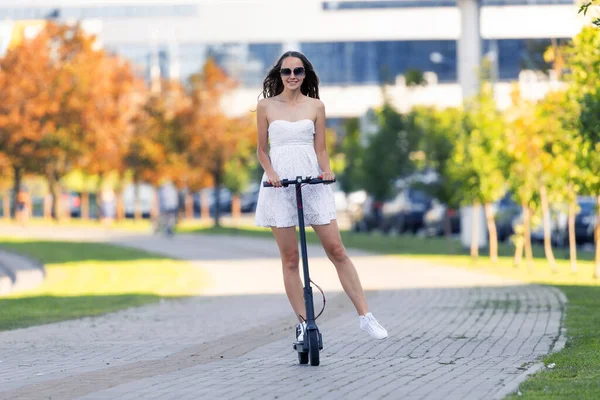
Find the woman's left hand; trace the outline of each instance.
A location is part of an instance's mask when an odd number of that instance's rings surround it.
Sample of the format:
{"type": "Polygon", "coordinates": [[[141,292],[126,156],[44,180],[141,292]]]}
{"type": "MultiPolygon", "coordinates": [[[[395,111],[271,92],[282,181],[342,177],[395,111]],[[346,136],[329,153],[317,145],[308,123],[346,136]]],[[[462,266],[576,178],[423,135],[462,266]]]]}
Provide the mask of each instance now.
{"type": "Polygon", "coordinates": [[[333,172],[329,171],[322,173],[322,179],[325,181],[332,181],[335,179],[335,175],[333,172]]]}

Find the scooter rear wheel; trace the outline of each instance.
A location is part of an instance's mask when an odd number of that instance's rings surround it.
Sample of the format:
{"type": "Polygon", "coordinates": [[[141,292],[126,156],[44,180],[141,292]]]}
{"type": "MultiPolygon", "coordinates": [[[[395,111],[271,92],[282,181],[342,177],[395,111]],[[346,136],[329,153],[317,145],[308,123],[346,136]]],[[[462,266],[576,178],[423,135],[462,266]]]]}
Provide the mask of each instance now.
{"type": "Polygon", "coordinates": [[[317,366],[320,364],[319,349],[319,344],[320,346],[318,332],[315,330],[308,332],[308,337],[309,351],[308,355],[310,360],[310,366],[317,366]]]}

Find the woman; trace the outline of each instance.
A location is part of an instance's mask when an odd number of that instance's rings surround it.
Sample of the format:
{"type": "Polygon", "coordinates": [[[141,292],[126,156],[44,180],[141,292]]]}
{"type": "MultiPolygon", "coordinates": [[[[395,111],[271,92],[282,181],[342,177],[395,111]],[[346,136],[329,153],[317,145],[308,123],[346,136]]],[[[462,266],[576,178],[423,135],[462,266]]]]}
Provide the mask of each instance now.
{"type": "MultiPolygon", "coordinates": [[[[269,72],[263,83],[263,99],[258,102],[257,113],[258,142],[257,157],[265,172],[262,179],[272,183],[275,188],[260,188],[256,212],[256,225],[271,228],[279,248],[282,261],[285,290],[294,311],[301,323],[297,326],[298,342],[303,340],[305,326],[302,322],[305,311],[302,283],[299,272],[299,257],[296,227],[298,220],[294,187],[283,188],[279,180],[299,176],[323,176],[323,180],[333,180],[335,176],[331,170],[325,140],[326,117],[324,104],[319,100],[318,80],[312,65],[302,53],[290,51],[282,55],[278,62],[269,72]]],[[[359,314],[360,327],[374,338],[383,339],[387,337],[387,332],[369,311],[365,296],[357,272],[342,243],[336,220],[336,209],[332,190],[329,185],[308,185],[303,188],[303,200],[305,223],[311,225],[318,236],[328,257],[335,266],[342,286],[359,314]]]]}

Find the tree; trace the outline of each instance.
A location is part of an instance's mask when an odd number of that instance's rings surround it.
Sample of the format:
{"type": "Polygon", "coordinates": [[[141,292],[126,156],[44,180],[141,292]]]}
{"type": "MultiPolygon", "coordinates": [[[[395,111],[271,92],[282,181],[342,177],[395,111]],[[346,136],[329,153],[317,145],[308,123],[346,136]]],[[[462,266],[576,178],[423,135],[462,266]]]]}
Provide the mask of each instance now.
{"type": "Polygon", "coordinates": [[[600,78],[600,54],[598,50],[600,46],[600,30],[589,27],[585,27],[573,40],[567,51],[567,65],[570,71],[566,78],[571,84],[571,92],[578,105],[577,120],[577,127],[583,139],[581,152],[584,166],[585,176],[582,180],[583,192],[597,197],[597,215],[595,227],[596,252],[595,259],[596,266],[594,276],[600,279],[600,222],[600,172],[600,89],[598,85],[600,78]]]}
{"type": "Polygon", "coordinates": [[[222,108],[225,97],[235,86],[235,82],[227,76],[214,60],[209,59],[200,72],[191,76],[189,83],[189,93],[191,104],[186,119],[185,128],[192,139],[188,152],[190,165],[198,165],[212,176],[215,188],[215,203],[216,207],[215,222],[216,226],[220,226],[220,190],[224,180],[226,165],[240,152],[240,146],[247,146],[251,148],[256,147],[256,137],[253,120],[250,116],[230,117],[225,114],[222,108]]]}
{"type": "Polygon", "coordinates": [[[56,79],[57,72],[55,68],[50,68],[53,62],[49,47],[52,33],[46,30],[31,40],[25,40],[17,47],[9,50],[5,56],[0,62],[0,146],[7,161],[13,169],[13,190],[15,194],[12,209],[16,210],[17,193],[20,191],[22,175],[27,171],[32,171],[39,165],[36,161],[40,156],[43,141],[56,129],[55,116],[59,108],[59,102],[52,94],[62,89],[52,84],[56,79]]]}
{"type": "Polygon", "coordinates": [[[507,112],[507,156],[508,184],[516,202],[521,205],[523,218],[522,227],[517,227],[517,244],[515,252],[515,266],[519,266],[524,251],[529,268],[533,266],[533,257],[531,243],[531,222],[532,212],[535,207],[535,197],[539,187],[539,178],[542,172],[542,165],[540,160],[543,144],[539,136],[534,134],[537,121],[535,115],[535,106],[532,102],[522,99],[519,90],[515,88],[512,93],[512,106],[507,112]]]}
{"type": "MultiPolygon", "coordinates": [[[[182,116],[187,105],[182,88],[174,82],[162,82],[160,91],[147,94],[141,110],[133,119],[133,133],[127,146],[124,158],[124,170],[118,171],[122,182],[126,171],[130,174],[135,190],[135,198],[134,213],[136,218],[140,217],[138,188],[141,182],[145,182],[157,186],[162,180],[167,179],[175,180],[177,176],[182,174],[186,165],[179,159],[187,143],[182,143],[183,129],[183,123],[182,116]]],[[[121,186],[117,192],[121,192],[121,186]]]]}
{"type": "MultiPolygon", "coordinates": [[[[101,60],[104,72],[95,86],[100,87],[102,92],[106,94],[97,104],[97,112],[100,117],[96,122],[98,126],[84,137],[87,150],[79,160],[78,165],[87,176],[97,176],[96,187],[98,193],[102,187],[106,176],[112,172],[116,172],[119,177],[124,176],[127,168],[125,161],[134,133],[134,120],[141,114],[145,93],[144,82],[134,74],[130,64],[116,57],[106,57],[101,60]]],[[[82,202],[82,209],[87,197],[84,191],[82,202]]]]}
{"type": "MultiPolygon", "coordinates": [[[[462,188],[467,195],[462,200],[474,205],[474,215],[478,212],[479,208],[483,203],[488,228],[490,257],[492,263],[496,263],[498,259],[498,249],[496,228],[492,204],[501,198],[505,191],[505,179],[502,166],[505,150],[505,132],[503,116],[497,109],[493,96],[491,84],[483,81],[478,95],[466,103],[466,118],[462,134],[457,143],[456,150],[452,161],[455,181],[461,182],[462,188]]],[[[476,241],[478,236],[476,220],[474,216],[471,251],[472,258],[476,258],[478,254],[476,241]]]]}
{"type": "Polygon", "coordinates": [[[413,155],[415,159],[422,158],[420,168],[435,171],[438,177],[436,181],[423,186],[426,192],[446,205],[446,209],[444,225],[445,234],[448,239],[451,237],[450,208],[456,208],[461,201],[459,188],[460,184],[450,172],[448,166],[451,160],[455,145],[461,131],[462,113],[460,109],[452,108],[441,110],[423,107],[415,107],[413,111],[420,134],[419,151],[423,156],[413,155]]]}
{"type": "Polygon", "coordinates": [[[340,148],[340,152],[344,155],[344,168],[340,176],[337,180],[342,190],[347,194],[360,188],[360,183],[363,179],[362,175],[363,171],[363,165],[364,150],[361,144],[360,139],[361,134],[358,118],[351,118],[345,124],[345,128],[346,134],[342,141],[340,148]]]}
{"type": "Polygon", "coordinates": [[[417,131],[414,124],[414,119],[408,119],[398,112],[386,101],[381,109],[377,113],[379,129],[377,133],[370,137],[368,143],[363,162],[364,171],[362,185],[366,191],[373,195],[376,201],[383,201],[392,194],[393,181],[398,178],[407,175],[414,170],[414,165],[408,155],[418,147],[417,131]]]}
{"type": "MultiPolygon", "coordinates": [[[[4,84],[12,85],[4,96],[12,96],[3,101],[2,124],[6,133],[3,140],[9,142],[11,162],[15,168],[30,170],[44,175],[49,183],[54,202],[54,214],[57,219],[62,215],[59,205],[59,187],[61,178],[76,166],[87,151],[85,137],[98,128],[103,115],[98,112],[98,105],[105,97],[104,86],[97,83],[102,81],[105,53],[98,48],[95,38],[84,31],[80,25],[69,26],[46,23],[41,32],[33,39],[25,41],[5,57],[3,71],[9,79],[4,78],[4,84]]],[[[20,173],[16,173],[15,181],[19,179],[20,173]]]]}
{"type": "Polygon", "coordinates": [[[567,91],[549,92],[536,106],[536,129],[535,134],[540,136],[543,141],[542,163],[543,167],[540,190],[542,208],[544,213],[544,244],[547,258],[555,270],[555,263],[551,248],[550,223],[550,217],[548,209],[548,202],[568,204],[568,226],[570,246],[570,254],[572,270],[576,271],[575,215],[577,204],[577,195],[580,191],[582,180],[581,150],[582,146],[582,138],[574,125],[575,108],[567,91]],[[549,192],[549,197],[545,193],[547,188],[549,192]]]}
{"type": "MultiPolygon", "coordinates": [[[[591,1],[587,1],[582,4],[579,9],[578,13],[582,13],[587,16],[587,11],[588,13],[590,7],[599,3],[599,0],[593,0],[591,1]]],[[[597,17],[592,20],[592,22],[596,27],[600,27],[600,17],[597,17]]]]}

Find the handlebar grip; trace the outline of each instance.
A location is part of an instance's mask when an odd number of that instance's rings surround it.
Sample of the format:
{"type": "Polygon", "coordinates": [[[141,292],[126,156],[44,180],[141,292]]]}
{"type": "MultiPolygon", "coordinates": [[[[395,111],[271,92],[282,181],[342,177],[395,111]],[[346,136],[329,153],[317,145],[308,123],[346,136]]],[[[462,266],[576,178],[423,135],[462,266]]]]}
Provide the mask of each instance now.
{"type": "Polygon", "coordinates": [[[336,181],[335,177],[333,180],[324,180],[321,178],[314,178],[309,181],[310,184],[321,184],[319,183],[326,184],[331,184],[335,182],[337,182],[336,181]]]}
{"type": "MultiPolygon", "coordinates": [[[[282,186],[286,187],[291,184],[293,184],[296,182],[293,180],[284,179],[280,181],[282,185],[282,186]]],[[[263,183],[263,187],[273,187],[273,184],[267,181],[264,181],[263,183]]]]}

